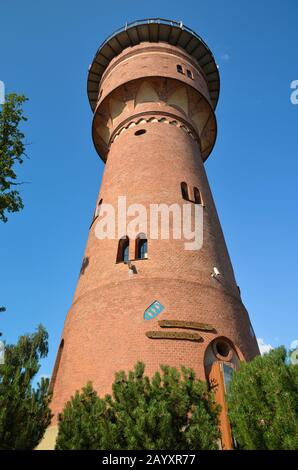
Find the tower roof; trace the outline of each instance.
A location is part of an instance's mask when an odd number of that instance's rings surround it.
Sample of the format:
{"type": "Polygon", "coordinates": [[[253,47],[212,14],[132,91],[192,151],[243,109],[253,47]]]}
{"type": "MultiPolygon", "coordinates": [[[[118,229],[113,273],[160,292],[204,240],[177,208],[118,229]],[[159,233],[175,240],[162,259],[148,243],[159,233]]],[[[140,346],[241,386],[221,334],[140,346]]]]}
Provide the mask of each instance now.
{"type": "Polygon", "coordinates": [[[143,42],[165,42],[183,49],[190,55],[195,58],[205,73],[213,108],[215,109],[218,101],[220,85],[220,81],[218,69],[213,55],[209,48],[200,36],[182,23],[171,20],[155,18],[151,19],[138,20],[131,23],[126,23],[126,25],[113,33],[101,44],[96,53],[92,63],[89,69],[87,88],[88,96],[91,108],[94,112],[98,94],[99,83],[104,72],[112,59],[122,52],[125,48],[137,45],[143,42]]]}

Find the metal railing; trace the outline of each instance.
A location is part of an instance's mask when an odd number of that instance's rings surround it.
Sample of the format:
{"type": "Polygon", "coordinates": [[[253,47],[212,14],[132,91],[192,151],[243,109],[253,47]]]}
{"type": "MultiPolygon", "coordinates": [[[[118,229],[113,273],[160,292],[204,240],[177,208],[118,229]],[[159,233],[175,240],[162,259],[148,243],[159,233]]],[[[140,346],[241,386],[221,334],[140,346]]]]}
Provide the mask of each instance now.
{"type": "Polygon", "coordinates": [[[201,42],[206,48],[210,53],[213,58],[213,55],[207,45],[201,37],[195,32],[191,29],[184,25],[182,21],[178,22],[173,20],[169,20],[161,18],[146,18],[148,19],[137,20],[126,24],[122,27],[113,32],[110,36],[107,37],[99,47],[95,55],[95,57],[98,53],[109,41],[111,39],[116,35],[127,30],[139,25],[152,24],[161,24],[178,27],[186,31],[191,34],[201,42]]]}

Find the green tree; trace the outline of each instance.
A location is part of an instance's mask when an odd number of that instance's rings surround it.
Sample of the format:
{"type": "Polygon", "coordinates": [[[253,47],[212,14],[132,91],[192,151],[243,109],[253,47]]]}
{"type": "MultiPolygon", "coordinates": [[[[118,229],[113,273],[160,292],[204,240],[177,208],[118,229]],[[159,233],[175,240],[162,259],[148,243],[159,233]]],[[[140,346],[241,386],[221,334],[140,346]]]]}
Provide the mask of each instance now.
{"type": "Polygon", "coordinates": [[[286,351],[284,347],[280,347],[263,356],[259,356],[250,362],[241,364],[239,371],[233,374],[227,398],[229,409],[229,415],[235,438],[240,448],[251,450],[279,449],[283,450],[298,449],[298,366],[288,364],[286,351]]]}
{"type": "Polygon", "coordinates": [[[40,359],[45,357],[48,352],[48,335],[45,329],[40,325],[34,334],[21,336],[16,345],[7,345],[5,349],[5,363],[0,366],[0,450],[29,450],[35,448],[41,439],[51,419],[51,413],[49,406],[50,396],[48,392],[48,387],[49,383],[48,379],[41,378],[36,388],[32,388],[32,381],[39,370],[40,366],[40,359]]]}
{"type": "Polygon", "coordinates": [[[6,100],[0,108],[0,220],[7,222],[7,212],[15,212],[20,211],[23,207],[23,203],[19,193],[15,187],[20,184],[16,182],[17,176],[15,172],[15,163],[22,164],[25,153],[24,135],[20,129],[20,123],[27,120],[23,113],[23,104],[27,99],[25,96],[12,93],[6,96],[6,100]]]}
{"type": "Polygon", "coordinates": [[[180,450],[216,449],[219,437],[218,422],[218,415],[219,407],[215,404],[213,393],[208,391],[206,384],[200,380],[196,380],[194,371],[182,367],[181,374],[177,369],[166,366],[161,366],[162,373],[156,372],[151,379],[144,375],[145,366],[141,363],[137,363],[132,371],[127,374],[122,371],[116,374],[112,388],[113,394],[100,399],[89,382],[81,393],[77,392],[66,405],[63,412],[59,418],[59,431],[56,446],[58,450],[90,449],[119,450],[159,450],[163,449],[180,450]]]}

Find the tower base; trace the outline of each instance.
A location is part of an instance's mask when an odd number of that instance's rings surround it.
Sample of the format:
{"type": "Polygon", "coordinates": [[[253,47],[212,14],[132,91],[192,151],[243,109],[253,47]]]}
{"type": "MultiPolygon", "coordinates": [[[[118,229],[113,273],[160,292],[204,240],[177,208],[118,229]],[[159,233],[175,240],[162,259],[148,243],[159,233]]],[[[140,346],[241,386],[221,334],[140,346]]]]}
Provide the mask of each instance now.
{"type": "Polygon", "coordinates": [[[48,427],[42,439],[38,445],[35,450],[55,450],[56,441],[58,434],[58,425],[54,425],[49,427],[48,427]]]}

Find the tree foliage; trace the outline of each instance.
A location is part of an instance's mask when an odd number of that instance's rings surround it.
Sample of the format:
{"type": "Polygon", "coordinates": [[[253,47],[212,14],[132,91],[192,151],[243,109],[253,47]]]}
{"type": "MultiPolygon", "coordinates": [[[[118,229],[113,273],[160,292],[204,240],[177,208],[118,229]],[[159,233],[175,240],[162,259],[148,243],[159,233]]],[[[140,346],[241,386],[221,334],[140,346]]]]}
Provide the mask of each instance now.
{"type": "Polygon", "coordinates": [[[0,366],[0,450],[29,450],[35,448],[41,439],[51,419],[51,413],[48,406],[50,399],[48,392],[49,380],[42,377],[36,388],[32,388],[32,381],[40,369],[39,360],[48,354],[48,335],[45,329],[40,325],[34,334],[21,336],[16,345],[7,345],[5,349],[5,363],[0,366]]]}
{"type": "Polygon", "coordinates": [[[263,356],[259,356],[249,363],[243,363],[238,372],[233,375],[228,394],[229,415],[233,430],[233,433],[240,448],[251,450],[280,449],[284,450],[293,449],[298,449],[298,367],[287,363],[286,359],[287,355],[284,348],[280,347],[263,356]]]}
{"type": "Polygon", "coordinates": [[[177,450],[216,449],[219,436],[218,423],[217,419],[219,408],[215,403],[213,393],[209,392],[204,382],[196,380],[194,371],[182,367],[181,374],[177,369],[166,366],[161,366],[162,373],[156,372],[151,379],[144,375],[145,366],[141,363],[137,363],[132,371],[127,374],[122,371],[116,374],[112,388],[113,394],[100,398],[89,383],[68,402],[59,418],[59,431],[56,446],[58,450],[84,449],[125,450],[155,450],[166,449],[177,450]]]}
{"type": "Polygon", "coordinates": [[[17,176],[15,172],[15,163],[22,164],[25,154],[24,135],[20,129],[20,123],[27,120],[23,113],[23,103],[27,100],[25,96],[12,93],[6,96],[6,100],[0,108],[0,220],[7,223],[7,212],[17,212],[23,208],[23,203],[18,190],[14,188],[20,183],[16,182],[17,176]]]}

